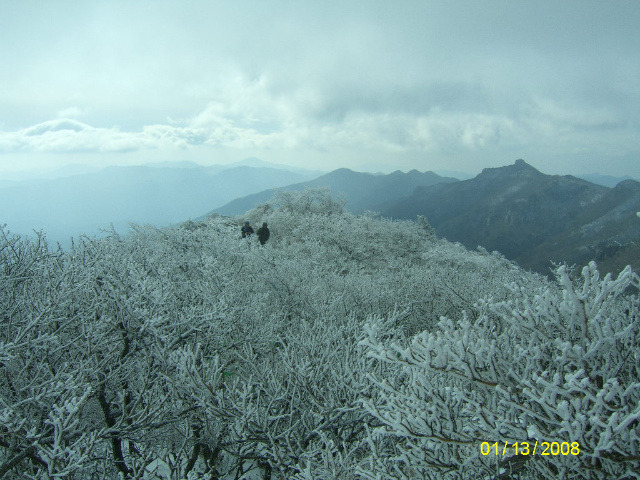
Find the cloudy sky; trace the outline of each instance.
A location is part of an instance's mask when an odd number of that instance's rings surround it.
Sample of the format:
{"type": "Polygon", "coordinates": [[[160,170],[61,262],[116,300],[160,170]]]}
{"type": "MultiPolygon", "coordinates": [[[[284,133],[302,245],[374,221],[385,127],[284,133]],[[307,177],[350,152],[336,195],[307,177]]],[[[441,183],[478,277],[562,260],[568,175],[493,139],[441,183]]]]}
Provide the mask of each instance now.
{"type": "Polygon", "coordinates": [[[192,160],[203,164],[226,163],[253,156],[267,161],[327,170],[343,166],[363,170],[453,170],[476,173],[483,167],[506,165],[521,157],[546,173],[599,173],[640,176],[640,1],[590,1],[451,0],[351,1],[258,0],[22,1],[0,0],[0,173],[33,168],[43,170],[66,164],[122,165],[171,160],[192,160]]]}

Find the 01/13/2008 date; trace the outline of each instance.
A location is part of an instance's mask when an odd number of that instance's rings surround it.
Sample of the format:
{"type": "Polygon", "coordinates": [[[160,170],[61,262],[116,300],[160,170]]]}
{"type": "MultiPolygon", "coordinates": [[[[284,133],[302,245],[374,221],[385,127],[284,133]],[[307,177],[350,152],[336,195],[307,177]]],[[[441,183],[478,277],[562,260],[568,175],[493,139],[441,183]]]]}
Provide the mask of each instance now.
{"type": "Polygon", "coordinates": [[[577,456],[580,452],[580,447],[578,442],[555,442],[537,441],[533,444],[525,441],[526,442],[516,442],[512,443],[506,442],[493,442],[495,443],[483,442],[479,445],[482,455],[499,455],[504,456],[508,454],[525,455],[536,455],[536,453],[540,455],[572,455],[577,456]]]}

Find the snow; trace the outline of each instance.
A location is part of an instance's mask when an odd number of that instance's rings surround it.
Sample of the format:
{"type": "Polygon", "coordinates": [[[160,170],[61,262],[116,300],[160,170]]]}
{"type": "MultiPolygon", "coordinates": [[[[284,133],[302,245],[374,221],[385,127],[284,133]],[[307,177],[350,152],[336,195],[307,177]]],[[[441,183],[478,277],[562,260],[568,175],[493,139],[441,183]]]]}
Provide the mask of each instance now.
{"type": "MultiPolygon", "coordinates": [[[[72,252],[50,251],[42,244],[0,236],[0,313],[4,321],[0,334],[0,441],[0,466],[19,453],[4,446],[13,437],[35,446],[47,468],[25,461],[18,467],[36,479],[72,472],[80,479],[104,471],[118,479],[112,439],[121,444],[123,463],[147,480],[207,479],[205,459],[218,445],[224,448],[213,463],[224,478],[260,479],[269,463],[273,478],[299,480],[371,478],[456,478],[458,472],[434,468],[438,463],[456,465],[466,478],[488,478],[493,464],[478,451],[481,442],[538,440],[581,443],[581,458],[549,458],[561,470],[598,459],[607,478],[630,476],[638,462],[609,462],[607,455],[633,456],[640,450],[636,426],[640,416],[636,343],[639,332],[638,296],[627,287],[640,285],[637,275],[629,269],[602,279],[594,262],[576,274],[564,266],[556,269],[556,283],[518,269],[498,256],[466,250],[433,237],[421,225],[348,215],[320,192],[285,195],[279,209],[265,206],[246,215],[254,225],[267,220],[274,234],[266,246],[240,241],[232,219],[211,219],[193,228],[137,228],[131,236],[82,241],[72,252]],[[197,442],[211,449],[193,464],[189,462],[197,442]]],[[[550,478],[547,470],[519,472],[522,477],[550,478]]]]}

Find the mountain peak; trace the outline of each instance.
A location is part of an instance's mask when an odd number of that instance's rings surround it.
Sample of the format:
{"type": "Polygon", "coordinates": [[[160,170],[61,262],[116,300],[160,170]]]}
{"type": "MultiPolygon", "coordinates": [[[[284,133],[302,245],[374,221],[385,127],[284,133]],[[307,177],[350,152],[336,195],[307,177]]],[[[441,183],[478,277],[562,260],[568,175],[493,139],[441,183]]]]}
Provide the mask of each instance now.
{"type": "Polygon", "coordinates": [[[511,168],[515,168],[522,171],[525,170],[532,171],[530,172],[540,173],[539,171],[529,164],[522,159],[517,159],[511,168]]]}
{"type": "Polygon", "coordinates": [[[536,176],[545,175],[527,163],[522,159],[517,159],[514,164],[495,168],[484,168],[478,177],[487,179],[503,177],[520,176],[536,176]]]}

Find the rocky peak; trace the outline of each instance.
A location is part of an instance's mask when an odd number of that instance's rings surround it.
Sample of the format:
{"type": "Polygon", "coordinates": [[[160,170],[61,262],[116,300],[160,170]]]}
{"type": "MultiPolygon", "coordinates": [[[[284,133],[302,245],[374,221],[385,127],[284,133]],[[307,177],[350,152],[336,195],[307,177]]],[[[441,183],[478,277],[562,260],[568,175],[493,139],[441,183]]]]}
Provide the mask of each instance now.
{"type": "Polygon", "coordinates": [[[517,159],[513,165],[511,165],[495,168],[484,168],[477,178],[480,178],[488,180],[498,180],[526,176],[545,176],[542,173],[521,159],[517,159]]]}

